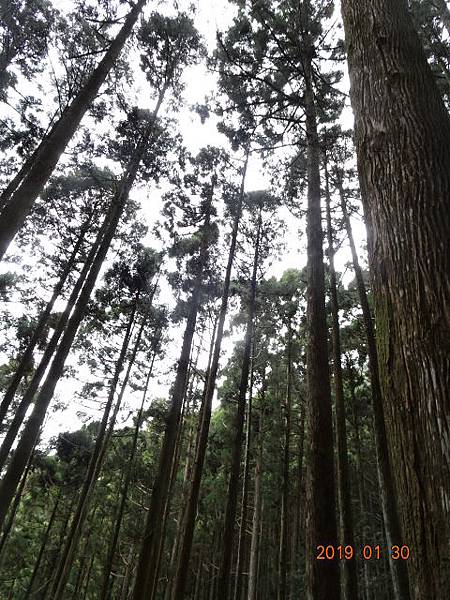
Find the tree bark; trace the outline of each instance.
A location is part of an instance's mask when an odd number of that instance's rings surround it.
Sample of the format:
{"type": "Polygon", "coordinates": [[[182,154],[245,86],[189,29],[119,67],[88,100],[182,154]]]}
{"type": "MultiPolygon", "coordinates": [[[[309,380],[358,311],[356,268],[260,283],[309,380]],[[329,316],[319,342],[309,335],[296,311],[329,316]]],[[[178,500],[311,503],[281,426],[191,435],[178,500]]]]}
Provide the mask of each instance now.
{"type": "Polygon", "coordinates": [[[138,564],[136,579],[133,592],[133,600],[146,600],[150,592],[154,589],[158,574],[158,554],[159,544],[163,529],[163,519],[167,502],[170,483],[170,475],[175,455],[183,401],[189,364],[189,359],[201,297],[201,287],[203,279],[203,274],[208,254],[210,217],[215,184],[214,176],[211,185],[210,197],[203,227],[198,270],[194,284],[186,326],[183,337],[182,347],[177,367],[177,371],[169,410],[166,420],[166,425],[159,460],[158,470],[153,487],[138,564]]]}
{"type": "MultiPolygon", "coordinates": [[[[350,246],[358,293],[366,332],[372,405],[374,415],[373,424],[377,464],[377,471],[381,500],[384,524],[388,546],[395,544],[401,546],[403,542],[396,498],[396,493],[389,452],[383,404],[383,397],[378,366],[378,355],[374,327],[363,276],[355,246],[350,219],[346,206],[344,190],[341,181],[338,181],[338,185],[346,230],[350,246]]],[[[409,586],[407,568],[404,561],[395,561],[390,559],[389,564],[396,600],[409,600],[409,586]]]]}
{"type": "Polygon", "coordinates": [[[316,560],[318,545],[337,545],[337,536],[332,418],[330,378],[328,356],[323,249],[323,234],[321,218],[320,153],[314,92],[312,85],[312,57],[314,49],[307,40],[305,63],[305,103],[307,146],[307,178],[308,184],[307,233],[307,371],[308,427],[310,435],[306,492],[307,517],[306,522],[306,592],[308,600],[327,600],[340,597],[340,574],[337,560],[316,560]]]}
{"type": "Polygon", "coordinates": [[[212,403],[219,364],[221,347],[223,337],[224,325],[228,307],[228,302],[232,268],[234,260],[239,224],[241,216],[245,182],[248,160],[247,154],[242,175],[237,211],[234,218],[227,264],[224,281],[213,357],[207,380],[201,411],[201,420],[196,449],[196,454],[193,469],[191,487],[184,517],[185,526],[174,585],[173,600],[183,600],[184,598],[186,584],[197,510],[200,486],[206,452],[211,415],[212,403]]]}
{"type": "Polygon", "coordinates": [[[450,387],[450,132],[450,121],[407,9],[407,3],[401,0],[374,0],[367,13],[367,3],[357,0],[344,0],[342,6],[347,43],[352,105],[355,116],[355,135],[361,191],[368,227],[368,245],[374,295],[380,375],[390,451],[392,458],[403,528],[403,541],[412,551],[408,564],[412,581],[411,592],[414,598],[444,598],[450,588],[450,444],[448,391],[450,387]]]}
{"type": "Polygon", "coordinates": [[[58,162],[61,155],[76,131],[83,117],[115,63],[139,16],[147,0],[138,0],[128,15],[124,24],[102,59],[89,78],[85,85],[78,93],[72,102],[63,112],[59,120],[44,139],[37,151],[33,165],[29,169],[3,209],[0,216],[0,260],[2,259],[10,243],[24,222],[36,199],[42,191],[58,162]]]}
{"type": "MultiPolygon", "coordinates": [[[[339,543],[344,546],[349,545],[355,548],[354,527],[353,522],[347,444],[346,412],[343,383],[339,315],[339,305],[337,293],[337,281],[334,260],[335,255],[331,214],[329,180],[326,155],[324,159],[325,175],[325,192],[328,246],[328,255],[330,274],[330,293],[331,303],[333,374],[335,398],[336,422],[337,486],[340,516],[340,528],[339,543]]],[[[356,560],[346,560],[343,564],[343,587],[346,600],[358,600],[358,577],[356,560]]]]}
{"type": "Polygon", "coordinates": [[[242,367],[238,398],[238,406],[234,422],[234,437],[232,449],[230,481],[229,481],[222,544],[223,548],[218,579],[218,591],[217,600],[227,600],[229,596],[232,554],[239,481],[241,459],[243,440],[243,431],[245,415],[246,396],[249,376],[251,348],[252,344],[254,321],[256,310],[257,271],[259,259],[262,217],[260,208],[259,212],[250,294],[250,298],[244,343],[244,351],[242,361],[242,367]]]}

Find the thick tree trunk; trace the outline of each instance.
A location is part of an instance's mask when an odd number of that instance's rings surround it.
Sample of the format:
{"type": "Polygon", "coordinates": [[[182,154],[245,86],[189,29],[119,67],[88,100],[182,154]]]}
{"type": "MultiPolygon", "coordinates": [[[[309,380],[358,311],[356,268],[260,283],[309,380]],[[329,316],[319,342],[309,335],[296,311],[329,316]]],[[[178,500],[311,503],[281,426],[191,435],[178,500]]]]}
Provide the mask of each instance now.
{"type": "Polygon", "coordinates": [[[317,560],[317,546],[337,545],[336,503],[335,496],[334,461],[330,378],[329,374],[323,250],[323,234],[321,218],[320,151],[314,93],[312,86],[312,71],[311,62],[314,48],[310,47],[305,80],[305,111],[306,115],[308,199],[307,220],[307,323],[308,327],[307,342],[307,379],[309,447],[306,493],[307,516],[306,521],[306,587],[308,600],[327,600],[340,597],[340,583],[339,565],[337,560],[317,560]]]}
{"type": "Polygon", "coordinates": [[[220,309],[213,357],[207,380],[201,411],[201,420],[196,449],[195,463],[193,467],[191,489],[185,511],[184,519],[185,525],[175,580],[173,596],[173,600],[183,600],[184,598],[197,510],[200,486],[206,451],[211,415],[212,400],[214,393],[217,374],[219,365],[221,346],[223,337],[224,325],[227,312],[231,275],[236,247],[237,237],[241,213],[248,159],[247,155],[242,176],[238,205],[234,219],[227,264],[222,293],[220,309]]]}
{"type": "Polygon", "coordinates": [[[56,301],[60,294],[68,278],[74,267],[77,255],[84,240],[85,235],[90,224],[91,218],[89,218],[82,228],[70,256],[65,265],[61,273],[58,281],[53,291],[52,296],[40,316],[38,322],[31,338],[20,360],[15,373],[6,391],[0,406],[0,427],[4,419],[17,391],[19,385],[32,363],[33,357],[33,353],[43,333],[49,317],[56,301]]]}
{"type": "MultiPolygon", "coordinates": [[[[341,204],[347,235],[350,245],[357,287],[366,331],[372,404],[374,416],[373,424],[377,463],[377,469],[384,523],[388,546],[395,544],[401,546],[403,542],[397,506],[394,482],[389,454],[381,387],[378,365],[378,356],[373,322],[362,272],[359,262],[353,237],[351,224],[346,205],[344,192],[341,182],[338,182],[341,204]]],[[[409,588],[407,568],[404,561],[390,559],[389,564],[393,583],[395,598],[399,600],[409,600],[409,588]]]]}
{"type": "Polygon", "coordinates": [[[163,520],[168,498],[171,469],[174,462],[182,408],[185,393],[191,347],[201,300],[201,287],[203,279],[203,273],[208,254],[210,216],[215,184],[213,176],[209,202],[203,227],[198,269],[190,302],[190,307],[183,339],[169,411],[166,420],[166,426],[159,459],[158,471],[153,487],[138,564],[136,579],[133,592],[133,600],[147,600],[157,581],[159,562],[159,546],[163,530],[163,520]]]}
{"type": "Polygon", "coordinates": [[[251,283],[250,296],[242,362],[242,367],[238,398],[238,406],[234,422],[234,437],[232,449],[230,481],[229,480],[222,545],[222,554],[218,580],[218,593],[217,600],[225,600],[229,599],[231,567],[234,533],[239,483],[245,414],[246,398],[250,367],[250,359],[253,335],[253,330],[256,307],[257,273],[259,259],[262,217],[260,208],[258,221],[251,283]]]}
{"type": "MultiPolygon", "coordinates": [[[[329,265],[330,273],[330,288],[332,329],[333,375],[335,399],[336,423],[337,486],[340,516],[340,527],[339,544],[355,546],[349,471],[348,460],[346,414],[342,371],[339,314],[339,306],[337,292],[337,281],[334,263],[334,250],[333,231],[331,215],[329,181],[326,157],[325,158],[325,190],[329,265]]],[[[346,600],[358,600],[358,577],[356,560],[348,560],[343,562],[343,582],[344,596],[346,600]]]]}
{"type": "Polygon", "coordinates": [[[445,598],[450,588],[450,446],[448,391],[450,387],[450,133],[450,121],[403,0],[373,0],[367,12],[367,3],[360,0],[343,0],[342,7],[347,43],[352,105],[355,116],[355,134],[361,190],[368,226],[368,244],[374,294],[380,373],[389,444],[399,501],[404,543],[410,546],[411,595],[415,598],[445,598]]]}
{"type": "Polygon", "coordinates": [[[0,260],[2,259],[10,243],[24,222],[33,205],[53,171],[62,153],[76,131],[82,119],[114,65],[139,16],[147,0],[138,0],[128,15],[124,24],[97,67],[72,102],[63,112],[62,116],[45,138],[37,151],[34,163],[28,171],[2,211],[0,217],[0,260]]]}

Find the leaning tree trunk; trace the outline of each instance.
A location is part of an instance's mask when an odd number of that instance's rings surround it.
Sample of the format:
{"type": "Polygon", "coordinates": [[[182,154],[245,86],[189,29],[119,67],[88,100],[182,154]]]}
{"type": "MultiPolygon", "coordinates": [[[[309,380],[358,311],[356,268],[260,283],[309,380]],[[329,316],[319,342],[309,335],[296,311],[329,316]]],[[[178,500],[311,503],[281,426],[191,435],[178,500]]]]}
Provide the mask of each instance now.
{"type": "MultiPolygon", "coordinates": [[[[139,293],[136,293],[126,327],[119,356],[116,362],[112,379],[109,386],[109,390],[94,448],[92,453],[79,497],[78,503],[67,535],[64,547],[61,553],[54,580],[52,595],[52,600],[59,600],[64,593],[67,580],[73,561],[75,552],[86,516],[86,512],[101,468],[101,459],[104,455],[107,442],[107,430],[109,417],[113,404],[120,375],[124,366],[131,336],[132,328],[135,321],[139,293]]],[[[124,380],[122,390],[126,384],[124,380]]]]}
{"type": "MultiPolygon", "coordinates": [[[[374,417],[373,424],[377,464],[377,470],[384,524],[388,546],[395,544],[401,546],[403,541],[397,506],[393,474],[388,449],[388,444],[378,363],[378,358],[374,327],[363,276],[355,246],[350,219],[347,210],[342,182],[338,180],[338,186],[346,231],[350,246],[358,293],[363,316],[367,340],[367,345],[372,404],[374,417]]],[[[390,559],[389,563],[393,584],[394,592],[396,600],[409,600],[409,588],[407,567],[404,561],[390,559]]]]}
{"type": "Polygon", "coordinates": [[[1,425],[13,400],[21,381],[32,363],[33,357],[33,353],[42,336],[55,303],[59,296],[68,278],[74,267],[77,256],[92,218],[91,216],[82,227],[79,235],[68,260],[65,265],[53,290],[52,295],[45,308],[41,314],[32,336],[23,354],[20,359],[18,366],[12,379],[8,386],[0,406],[0,425],[1,425]]]}
{"type": "Polygon", "coordinates": [[[201,289],[208,253],[210,218],[215,182],[213,175],[211,186],[211,191],[202,232],[202,237],[197,274],[195,279],[185,331],[173,389],[170,407],[166,419],[166,425],[159,460],[158,470],[153,487],[138,564],[136,579],[133,592],[133,600],[145,600],[154,589],[158,574],[160,538],[162,534],[165,509],[167,505],[171,470],[174,461],[189,364],[189,359],[201,298],[201,289]]]}
{"type": "MultiPolygon", "coordinates": [[[[330,286],[332,334],[333,374],[335,400],[336,422],[337,487],[339,503],[340,519],[339,543],[344,546],[349,545],[354,548],[354,527],[353,523],[347,443],[346,413],[343,382],[339,317],[339,307],[337,291],[337,281],[334,260],[335,255],[331,214],[329,181],[326,155],[324,159],[325,173],[325,190],[328,248],[328,255],[330,274],[330,286]]],[[[346,600],[358,600],[358,577],[356,560],[346,560],[343,564],[344,587],[346,600]]]]}
{"type": "Polygon", "coordinates": [[[312,57],[314,50],[309,41],[306,46],[305,106],[307,141],[307,178],[308,182],[307,235],[307,372],[308,426],[310,441],[307,466],[306,501],[307,512],[306,525],[306,587],[308,600],[327,600],[340,597],[340,574],[337,560],[317,560],[318,546],[337,545],[336,503],[335,497],[334,462],[330,377],[328,359],[327,328],[325,301],[325,289],[323,251],[323,234],[321,217],[320,162],[320,146],[318,137],[315,99],[312,84],[312,57]]]}
{"type": "Polygon", "coordinates": [[[178,561],[174,585],[173,600],[183,600],[185,592],[197,510],[200,486],[205,458],[211,417],[212,401],[214,393],[219,363],[225,320],[227,312],[232,269],[234,260],[239,224],[241,216],[245,182],[248,160],[248,153],[247,153],[243,169],[238,204],[234,218],[227,264],[224,281],[213,357],[208,376],[200,414],[201,421],[196,446],[196,454],[193,469],[191,486],[187,504],[185,509],[183,538],[181,542],[180,557],[178,561]]]}
{"type": "Polygon", "coordinates": [[[63,372],[66,360],[85,312],[99,273],[115,233],[130,191],[136,177],[141,158],[147,146],[152,128],[148,127],[135,151],[117,192],[112,201],[109,213],[104,221],[107,225],[101,244],[93,261],[88,275],[78,298],[73,312],[57,350],[45,381],[36,397],[33,410],[25,426],[20,440],[14,453],[4,477],[0,484],[0,526],[2,525],[18,484],[34,447],[41,427],[44,421],[47,409],[53,396],[57,384],[63,372]]]}
{"type": "MultiPolygon", "coordinates": [[[[69,320],[72,311],[75,305],[80,292],[85,282],[95,256],[99,249],[110,219],[112,205],[100,228],[80,273],[69,297],[65,308],[59,318],[52,336],[46,346],[42,357],[27,387],[21,400],[15,410],[15,412],[4,439],[0,448],[0,469],[4,466],[11,448],[14,443],[27,411],[34,399],[40,383],[48,367],[57,347],[59,341],[69,320]]],[[[13,380],[7,391],[2,404],[9,405],[15,393],[15,381],[13,380]]]]}
{"type": "Polygon", "coordinates": [[[379,364],[390,452],[392,458],[403,528],[403,542],[411,548],[409,565],[413,598],[445,598],[450,588],[450,437],[449,422],[450,352],[450,119],[436,86],[431,71],[403,0],[373,0],[368,11],[366,2],[359,0],[343,0],[342,7],[347,43],[352,105],[355,116],[355,134],[361,190],[368,226],[368,242],[375,306],[379,364]]]}
{"type": "Polygon", "coordinates": [[[24,222],[33,205],[56,166],[60,157],[76,131],[82,119],[114,65],[140,14],[147,0],[138,0],[128,15],[123,26],[109,47],[105,55],[72,102],[63,112],[61,117],[42,142],[36,153],[34,162],[2,210],[0,217],[0,260],[2,259],[10,243],[24,222]]]}
{"type": "Polygon", "coordinates": [[[229,481],[222,544],[223,548],[218,579],[218,593],[217,600],[227,600],[229,596],[232,554],[238,493],[239,483],[245,414],[246,396],[248,384],[254,321],[256,308],[257,272],[259,260],[262,220],[262,209],[260,208],[259,213],[252,274],[250,294],[242,363],[242,367],[238,398],[238,406],[234,421],[234,436],[232,448],[230,481],[229,481]]]}

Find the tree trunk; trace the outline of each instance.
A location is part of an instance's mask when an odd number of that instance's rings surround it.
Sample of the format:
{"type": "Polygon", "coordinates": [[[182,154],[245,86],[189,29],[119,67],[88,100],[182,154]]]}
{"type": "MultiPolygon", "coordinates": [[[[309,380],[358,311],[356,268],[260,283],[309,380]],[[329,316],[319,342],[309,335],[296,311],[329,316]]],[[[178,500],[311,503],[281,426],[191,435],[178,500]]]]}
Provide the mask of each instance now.
{"type": "Polygon", "coordinates": [[[51,175],[61,155],[76,131],[82,119],[114,65],[139,16],[147,0],[138,0],[128,15],[124,24],[102,59],[89,78],[72,102],[63,112],[61,117],[41,143],[34,162],[3,209],[0,216],[0,260],[2,259],[10,243],[24,222],[36,199],[42,191],[44,186],[51,175]]]}
{"type": "Polygon", "coordinates": [[[155,586],[158,575],[158,554],[159,544],[163,529],[163,519],[167,503],[170,484],[170,475],[175,455],[182,408],[189,364],[189,359],[196,322],[201,300],[201,288],[203,277],[203,273],[208,254],[210,218],[215,183],[214,176],[211,185],[211,191],[203,227],[198,270],[194,284],[190,305],[189,313],[183,338],[182,347],[177,367],[176,377],[173,389],[171,403],[166,420],[166,425],[159,460],[158,470],[152,492],[139,559],[135,584],[133,594],[133,600],[146,600],[155,586]]]}
{"type": "Polygon", "coordinates": [[[408,563],[412,580],[411,593],[415,599],[446,597],[450,588],[450,450],[448,391],[450,387],[450,148],[450,121],[407,9],[407,3],[400,0],[373,0],[367,13],[367,3],[357,0],[344,0],[342,6],[347,43],[352,105],[355,116],[355,136],[362,196],[368,225],[368,246],[374,293],[380,375],[388,436],[402,520],[403,541],[412,551],[408,563]]]}
{"type": "Polygon", "coordinates": [[[287,377],[286,396],[284,410],[284,433],[283,466],[282,501],[281,507],[280,526],[280,533],[278,559],[278,600],[287,600],[287,582],[288,564],[289,560],[288,555],[288,530],[289,508],[289,493],[290,489],[289,470],[290,453],[291,421],[292,371],[292,326],[290,320],[288,326],[287,357],[287,377]]]}
{"type": "Polygon", "coordinates": [[[200,416],[201,420],[197,443],[195,460],[193,468],[191,488],[185,511],[184,519],[185,525],[174,586],[173,600],[183,600],[184,598],[186,584],[197,510],[200,486],[206,452],[211,415],[212,400],[214,393],[216,380],[219,364],[221,347],[223,336],[224,326],[227,310],[232,268],[235,254],[238,230],[241,216],[245,182],[248,160],[247,152],[243,170],[238,204],[234,218],[226,271],[224,281],[213,357],[207,380],[200,416]]]}
{"type": "MultiPolygon", "coordinates": [[[[347,235],[350,245],[357,287],[366,331],[372,404],[374,416],[373,424],[377,463],[377,471],[381,500],[384,524],[388,546],[395,544],[401,546],[403,541],[397,506],[393,474],[389,454],[383,402],[383,397],[378,366],[378,357],[374,327],[361,267],[360,267],[352,232],[351,224],[346,205],[342,182],[338,182],[341,204],[347,235]]],[[[409,588],[407,568],[404,561],[390,559],[389,564],[393,583],[395,598],[399,600],[409,600],[409,588]]]]}
{"type": "Polygon", "coordinates": [[[99,598],[101,600],[106,600],[109,596],[109,585],[112,568],[115,555],[128,495],[128,491],[131,481],[139,434],[149,384],[153,369],[154,361],[157,354],[153,354],[151,364],[148,372],[140,408],[136,420],[133,436],[132,447],[129,459],[119,507],[115,521],[115,525],[105,565],[101,592],[99,598]]]}
{"type": "Polygon", "coordinates": [[[263,414],[261,408],[261,414],[259,418],[258,431],[258,448],[256,460],[255,471],[254,508],[253,513],[252,532],[250,552],[250,557],[247,600],[257,600],[257,587],[258,565],[258,550],[260,542],[261,505],[262,497],[261,491],[262,459],[263,441],[262,437],[263,419],[263,414]]]}
{"type": "MultiPolygon", "coordinates": [[[[111,213],[113,207],[111,206],[109,213],[106,215],[88,255],[78,278],[70,295],[65,308],[58,321],[53,334],[50,339],[46,347],[43,355],[26,389],[22,398],[15,411],[14,416],[10,424],[0,449],[0,469],[4,466],[8,457],[11,448],[14,443],[27,411],[34,399],[40,383],[49,365],[75,305],[79,294],[85,282],[95,256],[99,249],[110,219],[111,213]]],[[[3,402],[7,411],[7,406],[13,397],[15,392],[11,386],[11,390],[8,388],[3,402]]]]}
{"type": "Polygon", "coordinates": [[[42,560],[53,526],[58,510],[62,494],[62,488],[60,488],[55,502],[53,508],[51,515],[43,536],[40,547],[39,552],[34,565],[33,571],[24,596],[24,599],[27,600],[32,596],[34,584],[37,576],[40,571],[41,564],[42,560]]]}
{"type": "MultiPolygon", "coordinates": [[[[354,532],[348,460],[347,439],[346,416],[341,357],[341,347],[339,317],[339,309],[336,274],[334,264],[334,253],[333,231],[331,215],[329,181],[326,155],[324,159],[325,173],[325,190],[329,265],[330,273],[330,287],[332,330],[333,374],[335,398],[336,425],[337,486],[340,516],[340,528],[339,543],[344,546],[349,545],[355,547],[354,532]]],[[[345,600],[358,600],[358,577],[356,560],[344,560],[343,565],[343,587],[345,600]]]]}
{"type": "Polygon", "coordinates": [[[240,522],[237,545],[237,552],[235,581],[234,600],[241,600],[245,587],[243,584],[243,577],[244,565],[246,554],[246,542],[248,503],[248,493],[250,473],[251,426],[252,416],[252,407],[254,380],[254,364],[253,360],[255,348],[254,340],[253,338],[250,368],[250,374],[249,395],[247,409],[245,446],[243,476],[242,493],[240,522]]]}
{"type": "Polygon", "coordinates": [[[291,576],[289,596],[290,600],[296,599],[297,589],[295,583],[296,575],[299,569],[298,551],[299,545],[299,534],[302,523],[303,505],[303,468],[305,425],[305,408],[302,401],[300,405],[299,426],[299,433],[297,453],[297,466],[296,489],[295,495],[296,501],[293,505],[294,510],[293,523],[292,543],[291,550],[291,576]]]}
{"type": "Polygon", "coordinates": [[[246,397],[250,366],[250,359],[253,335],[253,327],[256,308],[257,272],[259,260],[260,243],[262,222],[262,216],[260,207],[257,229],[250,294],[250,298],[244,343],[241,377],[238,398],[238,405],[234,423],[234,437],[232,449],[230,481],[229,481],[222,544],[223,548],[218,579],[218,593],[217,600],[227,600],[229,596],[232,554],[240,471],[243,440],[243,432],[245,416],[246,397]]]}
{"type": "MultiPolygon", "coordinates": [[[[108,440],[107,431],[109,417],[113,404],[120,375],[124,366],[131,336],[132,327],[135,321],[139,293],[136,293],[125,331],[119,356],[116,363],[113,376],[109,387],[109,391],[98,433],[80,494],[77,507],[75,511],[55,575],[52,594],[52,600],[60,600],[64,592],[68,576],[72,565],[75,552],[86,516],[86,511],[100,471],[108,440]]],[[[125,380],[122,387],[123,391],[126,384],[125,380]]]]}
{"type": "Polygon", "coordinates": [[[21,358],[15,373],[6,391],[0,406],[0,427],[4,419],[17,391],[19,384],[32,363],[34,350],[40,340],[54,305],[62,290],[75,264],[76,258],[92,218],[89,218],[82,228],[69,258],[61,273],[52,295],[40,317],[32,336],[21,358]]]}
{"type": "Polygon", "coordinates": [[[6,521],[3,529],[1,538],[0,543],[0,568],[3,561],[3,553],[4,547],[9,535],[13,525],[15,516],[21,500],[25,487],[26,482],[33,460],[33,452],[29,460],[20,482],[20,484],[18,488],[8,516],[8,520],[6,521]]]}
{"type": "Polygon", "coordinates": [[[340,580],[338,560],[316,560],[318,545],[337,545],[337,535],[334,468],[334,458],[330,380],[328,354],[323,251],[323,233],[321,219],[320,154],[314,93],[312,86],[312,61],[313,48],[307,43],[309,54],[306,61],[305,92],[305,112],[306,116],[308,201],[307,218],[307,322],[308,326],[307,345],[308,428],[310,436],[306,493],[307,516],[306,523],[306,587],[308,600],[329,600],[340,596],[340,580]]]}

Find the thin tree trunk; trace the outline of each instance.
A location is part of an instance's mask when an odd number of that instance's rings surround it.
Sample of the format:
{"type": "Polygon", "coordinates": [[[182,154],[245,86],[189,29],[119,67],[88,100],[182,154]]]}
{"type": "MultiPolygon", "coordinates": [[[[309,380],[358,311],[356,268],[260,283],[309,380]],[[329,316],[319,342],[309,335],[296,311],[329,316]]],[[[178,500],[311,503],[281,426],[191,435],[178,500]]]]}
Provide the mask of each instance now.
{"type": "Polygon", "coordinates": [[[446,29],[449,36],[450,36],[450,11],[446,0],[432,0],[432,4],[436,7],[438,13],[446,29]]]}
{"type": "MultiPolygon", "coordinates": [[[[396,499],[396,493],[389,451],[383,404],[383,394],[381,386],[374,326],[362,272],[359,262],[354,241],[351,224],[345,200],[345,196],[341,181],[337,181],[346,230],[350,246],[358,293],[363,316],[367,340],[367,346],[371,387],[371,395],[374,418],[373,423],[377,465],[377,471],[381,500],[384,524],[388,546],[395,544],[402,546],[403,540],[396,499]]],[[[389,564],[396,600],[409,600],[409,587],[407,567],[404,561],[390,559],[389,564]]]]}
{"type": "Polygon", "coordinates": [[[74,266],[76,258],[82,244],[90,222],[92,218],[89,218],[82,228],[70,256],[65,265],[61,273],[58,281],[53,291],[52,296],[40,316],[38,322],[31,338],[23,354],[20,359],[18,366],[12,379],[8,386],[0,406],[0,426],[1,426],[22,379],[32,363],[33,353],[37,345],[40,340],[54,305],[62,290],[74,266]]]}
{"type": "MultiPolygon", "coordinates": [[[[94,243],[91,248],[78,278],[70,295],[65,308],[58,321],[53,334],[46,347],[44,353],[22,398],[15,411],[13,418],[0,448],[0,469],[4,466],[8,457],[11,448],[14,443],[27,411],[34,399],[40,383],[48,367],[57,347],[59,341],[69,320],[72,311],[76,303],[80,292],[85,282],[95,256],[99,249],[110,219],[112,207],[106,216],[99,230],[94,243]]],[[[13,396],[6,398],[6,395],[3,403],[8,404],[13,396]]],[[[5,394],[10,394],[9,388],[5,394]]]]}
{"type": "Polygon", "coordinates": [[[163,520],[168,497],[171,468],[173,464],[176,450],[179,427],[189,365],[189,358],[201,297],[201,286],[203,278],[203,273],[208,253],[208,238],[211,210],[215,181],[213,176],[209,202],[203,227],[198,269],[191,298],[189,313],[183,338],[182,347],[177,367],[177,372],[172,394],[171,404],[166,419],[166,426],[159,461],[158,470],[152,492],[139,559],[133,595],[133,600],[147,600],[150,591],[154,589],[158,578],[158,566],[159,544],[163,529],[163,520]]]}
{"type": "Polygon", "coordinates": [[[242,367],[238,398],[238,405],[234,422],[234,437],[232,449],[230,481],[229,479],[222,545],[223,548],[218,578],[218,600],[227,600],[229,596],[232,553],[239,482],[240,468],[243,440],[243,431],[245,415],[246,397],[250,367],[250,360],[253,332],[254,320],[256,308],[257,271],[259,261],[260,243],[262,222],[261,207],[259,212],[250,294],[250,298],[244,343],[244,349],[242,361],[242,367]]]}
{"type": "Polygon", "coordinates": [[[307,347],[308,430],[310,435],[306,495],[307,516],[306,523],[306,587],[308,600],[329,600],[340,596],[340,579],[338,560],[317,560],[318,546],[337,545],[337,537],[334,462],[330,377],[329,373],[323,251],[323,234],[321,218],[320,154],[314,93],[312,85],[312,57],[314,50],[308,39],[306,45],[305,103],[307,146],[308,207],[307,212],[307,322],[308,326],[307,347]]]}
{"type": "Polygon", "coordinates": [[[299,426],[299,433],[297,453],[297,470],[295,500],[293,506],[294,511],[292,540],[291,551],[291,569],[290,594],[290,600],[296,599],[297,590],[294,582],[296,578],[295,576],[299,568],[298,552],[299,544],[299,533],[302,522],[303,506],[303,468],[305,425],[305,410],[304,403],[301,401],[300,409],[299,426]]]}
{"type": "Polygon", "coordinates": [[[109,596],[109,585],[112,568],[117,546],[128,495],[128,491],[131,481],[139,434],[149,384],[153,369],[154,361],[156,357],[156,353],[154,353],[152,359],[145,384],[141,405],[138,413],[134,430],[133,437],[132,447],[128,463],[126,475],[122,490],[121,499],[115,522],[114,530],[105,565],[101,593],[99,599],[106,600],[109,596]]]}
{"type": "Polygon", "coordinates": [[[102,59],[89,78],[86,83],[63,113],[61,117],[41,143],[38,150],[33,164],[29,169],[3,209],[0,216],[0,260],[2,259],[10,243],[24,222],[36,199],[42,191],[58,162],[61,155],[76,131],[82,119],[114,65],[140,14],[147,0],[138,0],[128,15],[124,24],[102,59]]]}
{"type": "Polygon", "coordinates": [[[249,571],[247,600],[257,600],[258,552],[260,543],[261,509],[262,496],[261,491],[262,459],[263,441],[262,437],[263,425],[263,413],[261,408],[261,414],[259,418],[257,438],[258,436],[258,448],[256,460],[255,471],[254,508],[253,513],[252,530],[249,571]]]}
{"type": "MultiPolygon", "coordinates": [[[[359,418],[356,401],[355,388],[355,384],[353,376],[353,369],[349,360],[347,360],[347,370],[349,374],[349,379],[354,427],[356,458],[356,464],[358,480],[358,491],[360,515],[360,522],[361,534],[360,539],[363,541],[369,539],[366,525],[368,512],[366,505],[366,498],[364,477],[363,464],[361,450],[361,444],[359,424],[359,418]]],[[[370,591],[368,571],[368,560],[363,560],[364,596],[365,600],[370,600],[370,591]]]]}
{"type": "MultiPolygon", "coordinates": [[[[98,433],[80,494],[78,502],[57,568],[53,585],[52,599],[59,600],[63,595],[84,521],[85,521],[87,508],[101,468],[101,462],[106,450],[108,421],[113,404],[119,379],[125,363],[133,326],[135,321],[139,292],[134,299],[133,306],[128,319],[119,356],[116,363],[113,376],[109,387],[109,391],[98,433]]],[[[123,391],[126,384],[124,380],[123,391]]]]}
{"type": "Polygon", "coordinates": [[[219,364],[221,346],[223,337],[224,325],[227,311],[232,268],[234,260],[239,224],[241,216],[248,159],[247,153],[243,169],[238,204],[234,218],[229,252],[222,293],[213,358],[207,381],[200,414],[200,426],[196,448],[196,453],[192,476],[192,481],[188,500],[185,511],[184,519],[185,525],[174,586],[173,600],[183,600],[184,598],[197,510],[200,486],[206,452],[211,416],[212,403],[219,364]]]}
{"type": "Polygon", "coordinates": [[[34,584],[37,576],[40,570],[42,560],[55,520],[58,510],[62,494],[62,488],[60,488],[48,523],[43,536],[38,555],[35,562],[32,574],[25,593],[24,600],[28,600],[32,596],[34,584]]]}
{"type": "Polygon", "coordinates": [[[287,355],[287,377],[286,396],[284,410],[284,434],[283,467],[282,500],[280,522],[280,533],[278,559],[278,600],[286,600],[287,596],[287,573],[289,573],[288,540],[289,499],[290,483],[289,472],[290,450],[291,424],[292,369],[292,325],[290,320],[288,326],[287,355]]]}
{"type": "Polygon", "coordinates": [[[248,514],[248,493],[250,473],[251,426],[252,414],[252,407],[254,380],[254,363],[253,361],[255,349],[254,337],[253,336],[252,347],[250,373],[249,395],[247,407],[245,445],[242,490],[241,508],[239,532],[238,533],[235,582],[234,596],[234,600],[241,600],[245,587],[243,584],[243,575],[246,552],[247,512],[248,514]]]}
{"type": "MultiPolygon", "coordinates": [[[[325,169],[325,190],[328,248],[328,255],[330,274],[330,294],[331,302],[332,336],[333,374],[335,399],[336,423],[337,486],[340,516],[340,528],[339,543],[344,546],[349,545],[354,548],[355,544],[348,460],[346,416],[341,357],[341,346],[339,316],[339,306],[337,292],[337,281],[334,263],[335,252],[334,248],[330,201],[330,194],[327,162],[326,155],[324,159],[325,169]]],[[[343,587],[345,600],[358,600],[358,577],[356,560],[345,560],[343,564],[343,587]]]]}
{"type": "Polygon", "coordinates": [[[388,437],[402,521],[403,542],[412,550],[408,564],[411,580],[411,594],[417,599],[447,597],[450,585],[450,445],[448,392],[450,385],[450,119],[438,90],[404,0],[372,0],[368,14],[367,3],[360,0],[344,0],[341,4],[347,41],[352,104],[355,117],[356,144],[362,198],[368,225],[368,246],[374,294],[380,376],[388,437]]]}

